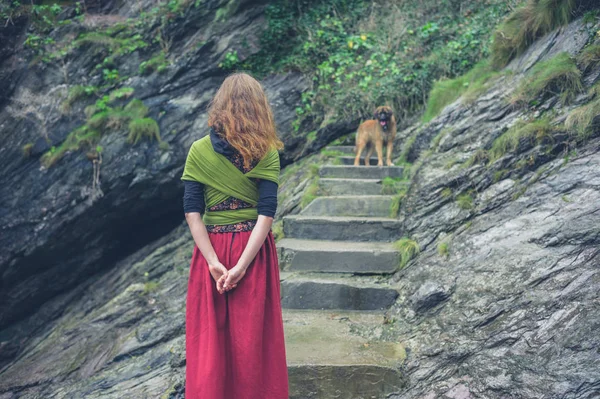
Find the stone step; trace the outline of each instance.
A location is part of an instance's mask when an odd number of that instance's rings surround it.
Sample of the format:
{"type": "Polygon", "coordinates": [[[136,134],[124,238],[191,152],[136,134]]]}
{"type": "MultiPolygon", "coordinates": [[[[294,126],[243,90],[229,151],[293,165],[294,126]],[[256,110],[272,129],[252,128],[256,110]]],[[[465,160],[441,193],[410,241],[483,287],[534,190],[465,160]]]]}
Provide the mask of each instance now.
{"type": "Polygon", "coordinates": [[[382,331],[385,327],[383,314],[356,312],[306,311],[284,309],[283,314],[290,393],[290,399],[322,398],[342,398],[346,399],[383,398],[401,392],[406,385],[407,380],[403,373],[399,371],[407,355],[402,343],[381,341],[371,333],[369,339],[359,335],[358,331],[382,331]]]}
{"type": "MultiPolygon", "coordinates": [[[[338,164],[343,165],[353,165],[355,157],[353,156],[339,156],[335,158],[338,160],[338,164]]],[[[376,156],[371,156],[370,161],[370,165],[376,166],[378,162],[378,160],[376,156]]],[[[360,159],[360,165],[365,165],[365,159],[364,154],[360,159]]],[[[383,160],[385,165],[385,155],[383,160]]]]}
{"type": "Polygon", "coordinates": [[[327,145],[326,150],[331,151],[340,152],[338,153],[351,154],[349,155],[355,154],[355,147],[353,146],[328,146],[327,145]]]}
{"type": "Polygon", "coordinates": [[[320,167],[319,172],[320,177],[326,178],[369,179],[382,179],[386,177],[402,177],[404,168],[396,166],[387,167],[387,166],[380,167],[376,166],[358,166],[336,165],[324,165],[320,167]]]}
{"type": "Polygon", "coordinates": [[[395,272],[399,263],[399,252],[389,243],[307,240],[284,238],[277,243],[280,268],[285,271],[310,272],[322,272],[382,274],[395,272]]]}
{"type": "Polygon", "coordinates": [[[308,273],[280,272],[281,286],[281,304],[284,309],[312,309],[368,311],[384,310],[392,306],[398,296],[398,292],[387,285],[379,282],[379,276],[358,276],[329,273],[308,273]]]}
{"type": "Polygon", "coordinates": [[[354,179],[332,178],[320,178],[319,183],[320,191],[321,195],[339,196],[342,195],[370,195],[379,194],[382,188],[381,179],[354,179]]]}
{"type": "Polygon", "coordinates": [[[397,240],[402,237],[401,224],[399,220],[390,218],[372,217],[316,216],[291,215],[283,218],[284,235],[288,238],[342,241],[381,241],[388,242],[397,240]]]}
{"type": "Polygon", "coordinates": [[[394,196],[388,195],[359,195],[355,196],[324,196],[315,198],[300,214],[310,216],[347,216],[370,217],[386,217],[390,215],[390,209],[391,205],[394,200],[394,196]]]}

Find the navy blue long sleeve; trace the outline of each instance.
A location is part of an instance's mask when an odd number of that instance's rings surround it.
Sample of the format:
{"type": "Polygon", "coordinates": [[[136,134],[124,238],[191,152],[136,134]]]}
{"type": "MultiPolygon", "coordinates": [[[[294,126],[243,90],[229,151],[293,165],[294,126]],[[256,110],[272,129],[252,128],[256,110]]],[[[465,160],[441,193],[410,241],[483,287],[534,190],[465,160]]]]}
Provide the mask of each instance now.
{"type": "Polygon", "coordinates": [[[278,187],[277,183],[267,180],[260,180],[258,184],[259,198],[258,202],[257,209],[259,215],[264,215],[270,217],[274,217],[276,212],[277,206],[277,197],[278,187]]]}
{"type": "Polygon", "coordinates": [[[185,213],[198,212],[203,215],[205,212],[204,186],[202,183],[194,181],[184,180],[184,186],[183,207],[185,213]]]}

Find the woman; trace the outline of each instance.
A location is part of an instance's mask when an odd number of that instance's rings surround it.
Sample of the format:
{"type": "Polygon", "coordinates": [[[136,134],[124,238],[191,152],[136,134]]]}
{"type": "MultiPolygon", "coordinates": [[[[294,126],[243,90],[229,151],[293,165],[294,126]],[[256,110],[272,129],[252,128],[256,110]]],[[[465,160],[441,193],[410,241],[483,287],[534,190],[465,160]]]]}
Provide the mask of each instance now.
{"type": "Polygon", "coordinates": [[[238,73],[226,78],[210,105],[209,118],[210,134],[193,143],[188,154],[182,178],[184,182],[184,211],[195,245],[191,262],[186,309],[186,399],[288,399],[288,380],[281,307],[278,261],[271,228],[277,204],[277,189],[280,168],[278,150],[284,146],[276,134],[272,112],[261,84],[248,74],[238,73]]]}

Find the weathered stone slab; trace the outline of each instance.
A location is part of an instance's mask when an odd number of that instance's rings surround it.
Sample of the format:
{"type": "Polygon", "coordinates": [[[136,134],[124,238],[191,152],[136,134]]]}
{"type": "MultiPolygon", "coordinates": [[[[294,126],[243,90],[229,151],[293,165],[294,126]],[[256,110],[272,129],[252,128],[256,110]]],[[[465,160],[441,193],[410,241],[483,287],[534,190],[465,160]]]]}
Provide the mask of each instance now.
{"type": "Polygon", "coordinates": [[[399,394],[406,385],[406,380],[399,371],[392,368],[370,365],[352,365],[342,366],[320,365],[304,365],[302,366],[292,366],[288,367],[290,390],[290,399],[305,399],[342,398],[346,399],[385,398],[395,394],[399,394]]]}
{"type": "Polygon", "coordinates": [[[399,263],[399,254],[391,244],[376,242],[355,242],[290,239],[285,238],[277,243],[280,269],[288,271],[356,273],[392,273],[396,270],[399,263]]]}
{"type": "Polygon", "coordinates": [[[319,197],[315,199],[302,211],[302,215],[309,216],[348,216],[371,217],[386,217],[390,215],[390,208],[394,197],[389,195],[358,195],[354,196],[331,196],[319,197]]]}
{"type": "Polygon", "coordinates": [[[339,178],[375,179],[382,179],[386,177],[402,177],[404,168],[396,166],[389,167],[385,166],[381,167],[373,166],[357,166],[335,165],[325,165],[320,168],[319,173],[320,177],[339,178]]]}
{"type": "Polygon", "coordinates": [[[401,225],[400,221],[392,218],[362,217],[334,217],[291,215],[284,218],[284,233],[286,237],[291,238],[342,241],[394,241],[402,237],[401,225]]]}
{"type": "Polygon", "coordinates": [[[381,193],[382,186],[381,179],[355,179],[333,178],[320,178],[319,183],[320,191],[321,195],[339,196],[344,195],[373,195],[381,193]]]}
{"type": "Polygon", "coordinates": [[[282,279],[281,284],[282,307],[290,309],[329,309],[352,310],[383,310],[389,308],[395,301],[398,295],[395,289],[370,286],[363,284],[357,286],[317,279],[297,278],[282,279]]]}

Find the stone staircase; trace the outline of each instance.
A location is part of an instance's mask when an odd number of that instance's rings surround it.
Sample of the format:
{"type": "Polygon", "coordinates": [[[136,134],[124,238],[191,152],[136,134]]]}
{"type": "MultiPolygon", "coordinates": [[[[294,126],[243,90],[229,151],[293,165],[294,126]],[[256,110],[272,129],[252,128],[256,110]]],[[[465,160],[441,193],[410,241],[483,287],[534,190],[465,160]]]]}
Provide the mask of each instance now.
{"type": "Polygon", "coordinates": [[[277,242],[281,272],[282,303],[290,381],[290,399],[313,398],[375,399],[392,397],[400,393],[406,381],[398,369],[405,356],[402,344],[379,340],[385,326],[383,311],[391,306],[399,294],[385,282],[385,275],[395,272],[399,263],[399,255],[391,243],[401,237],[400,225],[397,220],[389,217],[393,196],[381,194],[384,177],[402,177],[402,167],[353,167],[352,147],[338,146],[327,149],[343,154],[337,157],[336,165],[323,165],[319,171],[320,196],[314,200],[298,215],[284,217],[283,221],[285,238],[277,242]]]}

